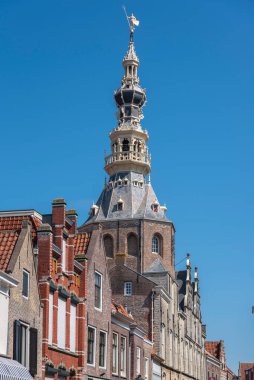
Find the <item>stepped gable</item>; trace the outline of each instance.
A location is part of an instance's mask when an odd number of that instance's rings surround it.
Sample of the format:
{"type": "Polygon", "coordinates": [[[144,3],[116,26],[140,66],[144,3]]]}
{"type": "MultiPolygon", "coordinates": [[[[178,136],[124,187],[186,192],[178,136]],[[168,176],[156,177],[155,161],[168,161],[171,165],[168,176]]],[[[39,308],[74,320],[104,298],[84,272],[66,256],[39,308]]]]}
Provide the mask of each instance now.
{"type": "Polygon", "coordinates": [[[121,314],[130,319],[133,321],[134,319],[132,315],[128,313],[126,309],[120,304],[116,303],[112,298],[112,302],[111,307],[113,313],[117,313],[121,314]]]}
{"type": "Polygon", "coordinates": [[[239,374],[238,374],[240,378],[241,379],[245,379],[245,371],[253,367],[254,367],[254,363],[239,363],[239,374]]]}
{"type": "Polygon", "coordinates": [[[205,342],[205,350],[215,357],[219,360],[220,360],[221,352],[221,341],[209,341],[205,342]]]}

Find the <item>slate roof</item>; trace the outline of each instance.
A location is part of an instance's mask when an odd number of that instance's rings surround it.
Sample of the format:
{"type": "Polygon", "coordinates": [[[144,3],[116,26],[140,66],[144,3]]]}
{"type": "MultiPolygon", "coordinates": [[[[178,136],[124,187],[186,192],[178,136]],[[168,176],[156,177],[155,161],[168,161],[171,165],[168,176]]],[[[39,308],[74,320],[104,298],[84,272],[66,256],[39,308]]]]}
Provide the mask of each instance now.
{"type": "Polygon", "coordinates": [[[90,235],[86,233],[78,233],[74,238],[74,251],[75,255],[82,255],[86,254],[90,239],[90,235]]]}
{"type": "Polygon", "coordinates": [[[254,363],[239,363],[239,373],[238,375],[240,376],[241,380],[244,380],[245,378],[245,371],[253,367],[254,367],[254,363]]]}
{"type": "Polygon", "coordinates": [[[179,305],[180,309],[184,311],[184,298],[186,294],[186,286],[187,270],[183,270],[181,271],[177,271],[176,274],[176,280],[178,284],[179,288],[179,305]]]}
{"type": "Polygon", "coordinates": [[[159,258],[157,258],[152,264],[146,272],[147,273],[156,273],[167,272],[167,271],[163,264],[159,258]]]}
{"type": "Polygon", "coordinates": [[[151,184],[145,184],[144,176],[141,174],[133,172],[125,172],[123,173],[119,173],[109,178],[109,183],[112,182],[114,188],[111,188],[107,185],[101,194],[96,204],[99,208],[97,214],[94,216],[90,215],[85,224],[99,221],[114,220],[120,220],[133,218],[140,219],[149,219],[161,221],[168,221],[163,210],[159,207],[158,212],[154,212],[151,207],[153,203],[158,201],[151,184]],[[123,211],[117,211],[117,203],[120,198],[123,202],[123,211]],[[128,179],[128,185],[118,185],[117,182],[120,178],[121,180],[128,179]],[[132,182],[143,182],[143,187],[135,186],[132,182]]]}
{"type": "Polygon", "coordinates": [[[0,231],[0,270],[5,271],[6,271],[8,265],[12,254],[16,244],[19,234],[15,231],[0,231]]]}

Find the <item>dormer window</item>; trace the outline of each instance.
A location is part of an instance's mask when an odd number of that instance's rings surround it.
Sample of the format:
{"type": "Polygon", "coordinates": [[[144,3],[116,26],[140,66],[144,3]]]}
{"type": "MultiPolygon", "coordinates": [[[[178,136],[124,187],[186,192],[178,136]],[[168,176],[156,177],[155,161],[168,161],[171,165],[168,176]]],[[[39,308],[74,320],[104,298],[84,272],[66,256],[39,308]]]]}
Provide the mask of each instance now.
{"type": "Polygon", "coordinates": [[[111,180],[109,183],[109,189],[112,189],[113,187],[113,182],[111,180]]]}
{"type": "Polygon", "coordinates": [[[122,186],[122,181],[119,177],[118,182],[118,186],[122,186]]]}
{"type": "Polygon", "coordinates": [[[91,208],[91,215],[94,216],[97,214],[99,207],[95,204],[93,204],[91,208]]]}
{"type": "Polygon", "coordinates": [[[151,209],[155,212],[158,212],[159,210],[159,203],[157,201],[153,201],[155,202],[151,205],[151,209]]]}
{"type": "Polygon", "coordinates": [[[143,181],[139,182],[139,187],[142,188],[143,188],[143,182],[141,182],[143,181]]]}
{"type": "Polygon", "coordinates": [[[124,203],[122,199],[119,199],[117,203],[117,211],[122,211],[123,209],[123,205],[124,203]]]}
{"type": "Polygon", "coordinates": [[[133,181],[133,185],[137,187],[138,185],[138,181],[133,181]]]}
{"type": "Polygon", "coordinates": [[[127,186],[128,184],[128,179],[126,177],[123,182],[124,186],[127,186]]]}

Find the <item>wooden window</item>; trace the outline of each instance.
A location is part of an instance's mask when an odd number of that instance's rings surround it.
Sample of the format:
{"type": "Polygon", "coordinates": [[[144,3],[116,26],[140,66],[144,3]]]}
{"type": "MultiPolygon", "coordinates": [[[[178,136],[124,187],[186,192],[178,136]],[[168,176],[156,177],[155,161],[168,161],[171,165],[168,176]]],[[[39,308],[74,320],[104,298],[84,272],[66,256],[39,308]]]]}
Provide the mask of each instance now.
{"type": "Polygon", "coordinates": [[[37,374],[37,357],[38,337],[38,333],[37,329],[33,328],[29,328],[29,325],[23,323],[18,320],[14,320],[14,333],[13,350],[14,348],[13,355],[13,359],[16,360],[24,366],[28,368],[30,372],[33,376],[37,374]]]}
{"type": "Polygon", "coordinates": [[[132,294],[132,282],[125,282],[124,285],[124,295],[127,296],[131,296],[132,294]]]}
{"type": "Polygon", "coordinates": [[[112,339],[112,370],[113,374],[118,374],[118,334],[114,333],[113,332],[112,339]]]}
{"type": "Polygon", "coordinates": [[[141,365],[141,350],[138,346],[136,349],[136,374],[137,376],[140,375],[141,365]]]}
{"type": "Polygon", "coordinates": [[[25,270],[23,270],[23,278],[22,295],[26,298],[30,297],[29,296],[29,272],[25,270]]]}
{"type": "Polygon", "coordinates": [[[76,309],[77,309],[76,305],[72,304],[71,303],[70,314],[70,349],[72,352],[76,352],[76,309]]]}
{"type": "Polygon", "coordinates": [[[49,316],[48,333],[48,344],[51,345],[52,345],[53,335],[53,294],[54,293],[50,292],[49,297],[49,316]]]}
{"type": "Polygon", "coordinates": [[[58,347],[64,349],[65,349],[66,341],[66,300],[62,298],[58,298],[58,329],[57,333],[58,347]]]}
{"type": "Polygon", "coordinates": [[[58,264],[57,259],[53,258],[52,261],[52,272],[56,274],[57,272],[57,268],[58,264]]]}
{"type": "Polygon", "coordinates": [[[126,339],[125,337],[121,337],[120,348],[120,373],[122,377],[126,377],[126,339]]]}
{"type": "Polygon", "coordinates": [[[95,273],[95,308],[96,308],[100,310],[102,309],[102,275],[100,273],[96,272],[95,273]]]}
{"type": "Polygon", "coordinates": [[[88,338],[87,355],[87,363],[91,365],[94,365],[95,363],[95,339],[96,329],[92,327],[89,326],[88,329],[88,338]]]}
{"type": "Polygon", "coordinates": [[[106,368],[106,333],[102,331],[100,331],[99,344],[99,366],[103,368],[106,368]]]}

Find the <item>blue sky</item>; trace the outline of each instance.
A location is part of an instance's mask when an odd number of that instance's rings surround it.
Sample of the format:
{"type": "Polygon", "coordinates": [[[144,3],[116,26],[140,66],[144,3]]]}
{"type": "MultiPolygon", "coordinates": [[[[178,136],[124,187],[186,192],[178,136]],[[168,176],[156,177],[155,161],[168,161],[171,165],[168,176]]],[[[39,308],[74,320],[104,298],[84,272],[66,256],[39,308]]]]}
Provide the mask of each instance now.
{"type": "MultiPolygon", "coordinates": [[[[228,363],[235,371],[239,361],[254,362],[254,317],[251,313],[251,307],[254,303],[253,204],[254,185],[253,172],[254,115],[253,111],[254,65],[254,2],[249,0],[126,0],[125,5],[141,22],[135,34],[136,49],[141,62],[139,73],[142,85],[147,89],[148,101],[144,111],[143,127],[149,130],[152,159],[152,182],[160,202],[167,204],[169,218],[174,221],[176,229],[176,261],[180,261],[187,251],[191,253],[192,263],[199,266],[203,316],[203,322],[207,324],[208,340],[224,339],[228,363]]],[[[122,75],[122,59],[127,49],[128,31],[122,8],[122,1],[56,0],[32,1],[0,0],[0,114],[2,167],[0,192],[1,202],[0,209],[34,208],[43,213],[49,212],[51,199],[64,196],[70,208],[78,209],[80,223],[85,220],[90,204],[97,199],[104,183],[103,152],[109,149],[108,133],[116,125],[113,92],[119,85],[122,75]]]]}

